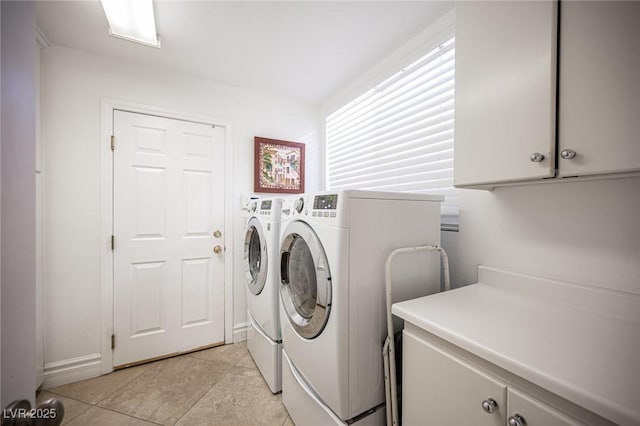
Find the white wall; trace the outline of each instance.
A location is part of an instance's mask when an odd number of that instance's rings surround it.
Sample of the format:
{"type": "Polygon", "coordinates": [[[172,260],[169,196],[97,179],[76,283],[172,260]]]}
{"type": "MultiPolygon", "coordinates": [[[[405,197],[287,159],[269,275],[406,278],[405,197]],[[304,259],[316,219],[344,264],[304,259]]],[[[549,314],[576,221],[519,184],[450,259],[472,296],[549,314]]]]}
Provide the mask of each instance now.
{"type": "Polygon", "coordinates": [[[317,145],[319,126],[318,120],[319,112],[315,107],[238,88],[184,77],[160,70],[148,69],[63,47],[50,47],[42,52],[42,102],[45,210],[45,371],[59,362],[100,352],[101,227],[100,208],[100,102],[103,97],[114,98],[190,114],[225,118],[231,121],[233,129],[234,166],[232,171],[234,185],[232,205],[234,210],[234,325],[242,325],[246,320],[241,241],[244,237],[244,213],[240,208],[241,194],[251,194],[253,187],[253,137],[259,136],[303,142],[307,144],[307,166],[306,185],[308,190],[318,189],[317,145]]]}
{"type": "Polygon", "coordinates": [[[443,232],[443,246],[450,255],[452,283],[457,286],[477,282],[477,265],[481,264],[521,273],[636,293],[640,293],[640,194],[640,177],[597,181],[565,182],[514,187],[498,188],[492,192],[479,190],[460,190],[460,233],[443,232]]]}
{"type": "Polygon", "coordinates": [[[1,49],[2,62],[1,83],[2,126],[1,135],[1,232],[1,289],[2,361],[1,407],[17,399],[28,399],[34,404],[36,375],[35,370],[35,300],[35,199],[36,90],[35,2],[1,2],[1,49]]]}
{"type": "MultiPolygon", "coordinates": [[[[2,228],[1,224],[2,220],[2,190],[1,179],[0,181],[0,334],[2,329],[1,325],[2,311],[1,307],[2,305],[2,278],[1,274],[2,266],[2,252],[1,248],[2,234],[2,228]]],[[[0,336],[0,404],[2,404],[0,408],[4,408],[4,402],[2,398],[2,344],[1,333],[0,336]]],[[[2,80],[2,57],[1,52],[2,38],[1,33],[2,35],[2,8],[0,4],[0,84],[2,80]]],[[[2,145],[0,141],[0,176],[1,178],[2,165],[2,158],[1,154],[2,150],[2,145]]],[[[2,109],[1,104],[2,102],[0,98],[0,134],[2,127],[2,116],[1,111],[2,109]]]]}
{"type": "MultiPolygon", "coordinates": [[[[2,329],[1,324],[2,312],[1,308],[2,304],[2,278],[1,274],[2,266],[2,252],[1,248],[2,234],[2,228],[1,224],[2,220],[2,190],[1,179],[0,181],[0,334],[2,329]]],[[[2,344],[1,333],[0,336],[0,404],[2,404],[0,408],[4,408],[4,404],[2,398],[2,344]]],[[[2,61],[1,57],[2,33],[2,8],[0,4],[0,83],[2,80],[2,61]]],[[[0,143],[0,176],[1,178],[2,165],[2,158],[1,154],[2,150],[1,141],[0,143]]],[[[1,99],[0,101],[0,134],[2,128],[1,99]]]]}
{"type": "Polygon", "coordinates": [[[324,118],[359,96],[398,72],[399,70],[417,60],[442,43],[455,35],[455,15],[452,2],[451,9],[443,12],[442,16],[434,16],[431,23],[425,23],[426,27],[422,31],[392,52],[378,63],[373,66],[365,73],[334,93],[324,102],[322,110],[324,123],[324,118]]]}

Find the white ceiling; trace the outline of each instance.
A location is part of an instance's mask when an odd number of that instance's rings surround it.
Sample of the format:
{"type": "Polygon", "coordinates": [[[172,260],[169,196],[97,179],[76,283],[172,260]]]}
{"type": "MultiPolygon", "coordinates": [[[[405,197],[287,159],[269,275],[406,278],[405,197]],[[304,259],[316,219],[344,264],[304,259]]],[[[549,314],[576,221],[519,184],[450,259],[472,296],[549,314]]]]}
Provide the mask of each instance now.
{"type": "Polygon", "coordinates": [[[338,90],[417,34],[453,7],[453,1],[355,1],[262,1],[256,2],[234,1],[174,1],[154,0],[157,30],[162,40],[162,49],[155,49],[107,36],[108,25],[99,1],[38,1],[38,26],[52,44],[93,52],[160,68],[173,70],[195,77],[274,94],[314,104],[320,104],[338,90]]]}

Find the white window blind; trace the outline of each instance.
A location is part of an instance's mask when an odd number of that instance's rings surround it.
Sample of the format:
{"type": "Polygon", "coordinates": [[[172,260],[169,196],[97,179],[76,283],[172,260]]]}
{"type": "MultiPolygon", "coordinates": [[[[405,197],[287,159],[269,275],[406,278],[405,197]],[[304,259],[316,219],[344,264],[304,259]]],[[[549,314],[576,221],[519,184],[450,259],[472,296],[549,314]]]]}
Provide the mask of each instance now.
{"type": "Polygon", "coordinates": [[[410,65],[355,99],[326,118],[326,125],[328,189],[350,188],[435,194],[441,194],[446,197],[442,207],[442,214],[456,216],[458,212],[458,198],[453,183],[454,105],[454,78],[455,48],[453,37],[410,65]]]}

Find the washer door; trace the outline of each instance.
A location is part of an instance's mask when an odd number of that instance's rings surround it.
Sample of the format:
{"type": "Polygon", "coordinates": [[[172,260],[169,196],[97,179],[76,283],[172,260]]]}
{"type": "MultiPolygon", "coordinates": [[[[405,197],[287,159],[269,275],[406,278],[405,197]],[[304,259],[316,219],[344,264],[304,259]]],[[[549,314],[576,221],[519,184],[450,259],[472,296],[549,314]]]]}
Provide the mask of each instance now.
{"type": "Polygon", "coordinates": [[[288,225],[283,235],[281,249],[280,276],[281,282],[280,291],[283,307],[293,328],[301,336],[308,339],[312,339],[320,334],[328,321],[331,305],[331,276],[326,255],[320,241],[314,231],[306,223],[298,221],[288,225]]]}
{"type": "Polygon", "coordinates": [[[264,234],[262,228],[258,219],[254,217],[249,220],[245,237],[244,250],[244,265],[248,288],[251,293],[255,295],[260,294],[264,287],[266,282],[268,263],[267,246],[264,234]]]}

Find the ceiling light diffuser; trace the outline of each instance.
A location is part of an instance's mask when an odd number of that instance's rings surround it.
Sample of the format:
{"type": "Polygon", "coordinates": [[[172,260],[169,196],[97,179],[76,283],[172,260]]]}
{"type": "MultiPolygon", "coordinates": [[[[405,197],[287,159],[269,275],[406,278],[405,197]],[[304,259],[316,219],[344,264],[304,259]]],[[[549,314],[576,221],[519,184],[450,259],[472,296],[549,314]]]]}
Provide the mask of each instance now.
{"type": "Polygon", "coordinates": [[[152,0],[101,0],[102,5],[110,27],[109,34],[115,37],[121,38],[143,44],[159,48],[160,44],[156,31],[152,0]]]}

